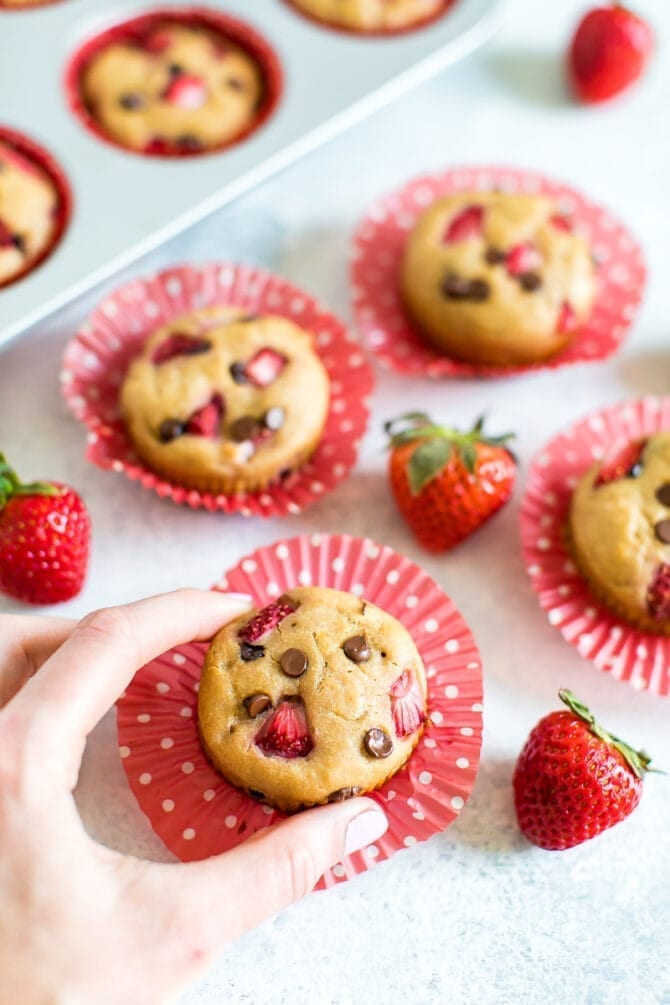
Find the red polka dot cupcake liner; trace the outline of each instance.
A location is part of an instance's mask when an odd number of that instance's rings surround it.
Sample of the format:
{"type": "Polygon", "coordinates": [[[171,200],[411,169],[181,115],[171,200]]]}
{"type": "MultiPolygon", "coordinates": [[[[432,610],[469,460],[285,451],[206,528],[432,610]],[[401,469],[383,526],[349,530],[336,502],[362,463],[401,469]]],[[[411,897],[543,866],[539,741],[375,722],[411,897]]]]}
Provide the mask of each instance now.
{"type": "Polygon", "coordinates": [[[670,638],[646,632],[621,620],[600,603],[576,568],[566,547],[564,534],[572,493],[581,476],[615,444],[641,438],[670,428],[670,398],[647,398],[618,405],[592,414],[552,440],[534,459],[529,475],[520,515],[523,557],[532,585],[549,620],[582,655],[618,680],[626,681],[638,690],[646,690],[655,695],[666,697],[670,694],[670,638]]]}
{"type": "Polygon", "coordinates": [[[243,22],[220,11],[195,6],[180,8],[159,8],[114,25],[90,38],[76,50],[67,67],[64,80],[67,101],[71,110],[90,133],[125,152],[143,156],[177,158],[205,156],[231,147],[245,140],[265,123],[276,110],[283,94],[283,73],[280,61],[272,48],[255,29],[243,22]],[[247,128],[232,139],[218,145],[197,149],[186,147],[182,149],[166,148],[155,148],[140,150],[125,146],[100,127],[87,105],[81,84],[83,73],[93,57],[109,46],[121,42],[135,42],[156,23],[169,21],[191,27],[209,28],[237,45],[254,59],[263,72],[265,88],[263,97],[253,121],[247,128]]]}
{"type": "MultiPolygon", "coordinates": [[[[407,765],[370,796],[377,801],[389,819],[389,831],[374,844],[348,857],[324,875],[317,888],[329,887],[348,879],[399,851],[444,830],[460,813],[473,787],[478,770],[482,733],[482,662],[473,637],[454,604],[424,571],[388,547],[345,535],[318,535],[295,537],[260,549],[242,560],[213,588],[248,593],[259,607],[296,585],[321,585],[362,595],[401,621],[413,637],[427,670],[429,723],[407,765]]],[[[119,749],[131,789],[152,826],[167,847],[182,861],[198,860],[232,849],[256,831],[283,819],[281,812],[260,804],[230,784],[213,769],[200,746],[197,727],[197,693],[206,645],[194,643],[172,649],[140,670],[117,706],[119,749]]]]}
{"type": "Polygon", "coordinates": [[[147,280],[133,280],[106,297],[66,347],[60,377],[63,394],[72,412],[88,429],[87,459],[100,468],[121,473],[161,496],[194,508],[265,517],[298,513],[344,480],[355,465],[359,443],[366,430],[373,383],[372,369],[355,339],[335,316],[323,310],[315,300],[288,282],[253,266],[210,263],[200,267],[172,267],[147,280]],[[253,314],[280,314],[313,333],[315,350],[329,374],[331,394],[328,416],[319,446],[309,461],[287,477],[261,491],[226,494],[202,493],[165,480],[138,460],[119,410],[119,390],[131,360],[139,353],[147,337],[160,326],[188,312],[215,305],[238,305],[253,314]]]}
{"type": "Polygon", "coordinates": [[[438,378],[451,377],[502,377],[532,370],[552,369],[576,362],[594,362],[607,358],[619,348],[641,301],[646,276],[642,252],[634,236],[607,210],[592,203],[574,189],[538,174],[504,167],[460,167],[432,176],[418,178],[383,198],[368,211],[355,232],[351,256],[350,280],[354,317],[364,343],[382,364],[403,375],[438,378]],[[459,192],[475,190],[547,195],[553,197],[574,230],[584,234],[590,244],[598,267],[598,291],[591,317],[568,346],[549,360],[526,366],[496,366],[472,364],[449,358],[422,338],[405,313],[399,293],[399,278],[404,246],[421,213],[437,199],[459,192]]]}
{"type": "Polygon", "coordinates": [[[336,24],[311,14],[299,6],[292,0],[282,0],[294,12],[310,23],[339,34],[357,37],[370,38],[390,38],[408,34],[427,27],[441,19],[454,5],[457,0],[445,0],[435,12],[408,25],[396,28],[371,30],[359,30],[336,24]]]}

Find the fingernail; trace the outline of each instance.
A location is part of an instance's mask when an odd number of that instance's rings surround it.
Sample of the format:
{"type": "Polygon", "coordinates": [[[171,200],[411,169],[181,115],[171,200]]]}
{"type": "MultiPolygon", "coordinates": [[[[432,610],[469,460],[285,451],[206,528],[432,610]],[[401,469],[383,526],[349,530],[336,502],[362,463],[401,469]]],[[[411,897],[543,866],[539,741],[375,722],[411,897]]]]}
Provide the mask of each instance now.
{"type": "Polygon", "coordinates": [[[371,844],[385,833],[388,828],[388,819],[381,809],[375,808],[363,812],[351,820],[346,829],[344,854],[348,855],[361,849],[371,844]]]}

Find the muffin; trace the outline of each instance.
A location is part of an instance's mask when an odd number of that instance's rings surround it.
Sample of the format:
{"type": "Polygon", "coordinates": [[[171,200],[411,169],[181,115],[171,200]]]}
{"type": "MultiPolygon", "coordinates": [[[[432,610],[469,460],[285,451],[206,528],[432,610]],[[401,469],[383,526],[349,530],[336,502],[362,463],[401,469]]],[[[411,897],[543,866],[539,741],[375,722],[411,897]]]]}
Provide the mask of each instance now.
{"type": "Polygon", "coordinates": [[[214,766],[233,784],[286,813],[308,806],[341,800],[376,789],[404,765],[418,742],[426,716],[426,681],[422,661],[408,632],[395,618],[357,596],[327,588],[303,587],[294,589],[251,616],[245,615],[226,626],[214,639],[205,659],[198,697],[199,728],[203,746],[214,766]]]}
{"type": "Polygon", "coordinates": [[[494,365],[519,365],[536,363],[555,355],[571,341],[590,315],[596,292],[595,268],[587,241],[572,230],[569,222],[549,197],[488,192],[463,192],[440,199],[422,213],[406,244],[401,267],[400,290],[404,307],[422,335],[445,354],[471,363],[494,365]]]}
{"type": "Polygon", "coordinates": [[[217,494],[259,490],[303,464],[317,448],[329,409],[329,378],[313,347],[312,335],[281,316],[256,316],[239,307],[212,307],[177,318],[154,332],[129,368],[121,389],[121,407],[127,430],[139,457],[151,468],[175,484],[217,494]]]}
{"type": "Polygon", "coordinates": [[[414,26],[435,16],[447,7],[445,0],[289,0],[294,6],[308,15],[323,22],[354,31],[367,32],[392,31],[414,26]]]}
{"type": "Polygon", "coordinates": [[[57,234],[60,195],[55,183],[36,161],[32,160],[0,137],[0,285],[6,284],[28,270],[48,252],[57,234]]]}
{"type": "Polygon", "coordinates": [[[233,142],[254,126],[265,92],[264,74],[254,56],[213,28],[162,18],[152,18],[138,28],[129,27],[129,32],[95,52],[84,65],[80,82],[82,97],[91,118],[105,135],[126,148],[149,153],[197,153],[233,142]]]}
{"type": "Polygon", "coordinates": [[[572,496],[569,517],[569,543],[576,565],[596,596],[617,616],[647,631],[670,636],[670,432],[662,432],[615,448],[604,460],[593,465],[579,481],[572,496]]]}

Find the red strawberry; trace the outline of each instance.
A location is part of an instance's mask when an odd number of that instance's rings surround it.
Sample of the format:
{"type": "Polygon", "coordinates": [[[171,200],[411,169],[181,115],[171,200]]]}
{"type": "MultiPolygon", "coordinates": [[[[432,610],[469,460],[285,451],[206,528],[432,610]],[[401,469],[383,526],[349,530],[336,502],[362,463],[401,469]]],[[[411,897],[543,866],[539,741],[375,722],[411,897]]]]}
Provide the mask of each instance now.
{"type": "Polygon", "coordinates": [[[197,76],[189,74],[180,74],[173,79],[163,93],[164,100],[182,109],[195,110],[203,106],[207,99],[207,92],[204,82],[197,76]]]}
{"type": "Polygon", "coordinates": [[[662,563],[657,569],[652,580],[647,589],[647,595],[646,599],[647,609],[652,618],[660,621],[664,621],[670,618],[670,564],[662,563]]]}
{"type": "Polygon", "coordinates": [[[245,376],[258,387],[266,387],[274,382],[288,362],[286,357],[271,348],[260,349],[245,366],[245,376]]]}
{"type": "Polygon", "coordinates": [[[185,432],[190,434],[213,438],[218,435],[224,412],[224,404],[222,396],[218,393],[213,395],[208,403],[190,416],[185,427],[185,432]]]}
{"type": "Polygon", "coordinates": [[[550,223],[556,228],[565,232],[569,233],[572,229],[570,221],[568,218],[560,214],[553,214],[550,218],[550,223]]]}
{"type": "Polygon", "coordinates": [[[259,611],[250,620],[238,633],[238,637],[245,642],[252,644],[267,634],[286,617],[296,609],[289,598],[282,597],[271,603],[259,611]]]}
{"type": "Polygon", "coordinates": [[[470,432],[462,433],[455,429],[436,425],[424,413],[412,413],[384,425],[390,438],[389,475],[393,492],[399,509],[421,544],[429,551],[438,552],[450,549],[478,528],[506,503],[512,493],[516,471],[516,461],[505,445],[512,434],[492,438],[484,434],[481,418],[470,432]]]}
{"type": "Polygon", "coordinates": [[[15,237],[13,233],[0,218],[0,249],[4,247],[15,247],[15,237]]]}
{"type": "Polygon", "coordinates": [[[443,236],[443,243],[453,243],[480,236],[482,228],[484,211],[482,206],[473,205],[467,207],[457,214],[450,222],[443,236]]]}
{"type": "Polygon", "coordinates": [[[618,479],[636,477],[642,472],[642,456],[647,443],[646,439],[640,439],[617,446],[608,454],[602,462],[594,484],[596,488],[618,479]]]}
{"type": "Polygon", "coordinates": [[[507,272],[512,276],[518,276],[532,271],[538,268],[542,263],[541,255],[535,246],[529,243],[522,243],[511,248],[507,254],[506,259],[506,264],[507,272]]]}
{"type": "Polygon", "coordinates": [[[565,334],[575,332],[578,326],[576,315],[571,305],[568,301],[564,301],[559,311],[556,326],[558,332],[565,334]]]}
{"type": "Polygon", "coordinates": [[[576,846],[626,818],[638,804],[642,791],[644,773],[649,771],[650,757],[643,752],[637,752],[599,726],[590,712],[570,691],[561,690],[558,695],[570,711],[555,711],[541,720],[532,731],[518,759],[513,776],[515,806],[520,828],[529,840],[545,849],[558,850],[576,846]]]}
{"type": "Polygon", "coordinates": [[[188,356],[202,353],[207,351],[211,348],[211,344],[207,339],[196,337],[186,334],[177,332],[171,334],[158,344],[150,360],[155,364],[159,365],[179,356],[188,356]]]}
{"type": "Polygon", "coordinates": [[[48,604],[69,600],[80,592],[87,572],[90,536],[90,519],[84,503],[71,487],[57,483],[22,484],[0,453],[0,590],[27,603],[48,604]]]}
{"type": "Polygon", "coordinates": [[[571,43],[568,57],[569,71],[574,89],[582,101],[589,103],[595,103],[607,100],[622,92],[640,77],[653,50],[654,38],[651,28],[644,20],[619,4],[595,8],[587,13],[578,26],[571,43]]]}
{"type": "Polygon", "coordinates": [[[275,710],[267,716],[255,739],[255,744],[267,755],[273,755],[288,759],[307,756],[313,748],[313,742],[309,732],[304,705],[300,699],[286,699],[279,702],[275,710]]]}
{"type": "Polygon", "coordinates": [[[173,42],[173,36],[169,29],[161,28],[151,29],[140,41],[141,46],[147,51],[158,55],[168,49],[173,42]]]}
{"type": "Polygon", "coordinates": [[[390,689],[391,701],[391,709],[396,735],[401,739],[411,735],[418,729],[426,719],[424,699],[416,679],[410,670],[404,670],[394,683],[390,689]]]}

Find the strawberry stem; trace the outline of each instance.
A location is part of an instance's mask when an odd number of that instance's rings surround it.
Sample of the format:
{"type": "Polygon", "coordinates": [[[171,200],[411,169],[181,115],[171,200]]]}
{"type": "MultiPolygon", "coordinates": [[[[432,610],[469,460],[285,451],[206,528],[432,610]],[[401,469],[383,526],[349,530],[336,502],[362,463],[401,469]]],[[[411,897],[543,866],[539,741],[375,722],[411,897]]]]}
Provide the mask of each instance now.
{"type": "Polygon", "coordinates": [[[645,774],[650,772],[665,773],[658,769],[650,767],[652,758],[644,751],[637,751],[624,741],[605,730],[597,721],[589,709],[568,689],[560,689],[558,693],[560,699],[575,715],[587,724],[591,733],[621,753],[635,775],[639,778],[643,778],[645,774]]]}
{"type": "Polygon", "coordinates": [[[22,496],[41,495],[52,496],[61,494],[61,489],[50,483],[42,482],[22,483],[14,470],[8,463],[4,455],[0,451],[0,511],[13,496],[22,496]]]}

